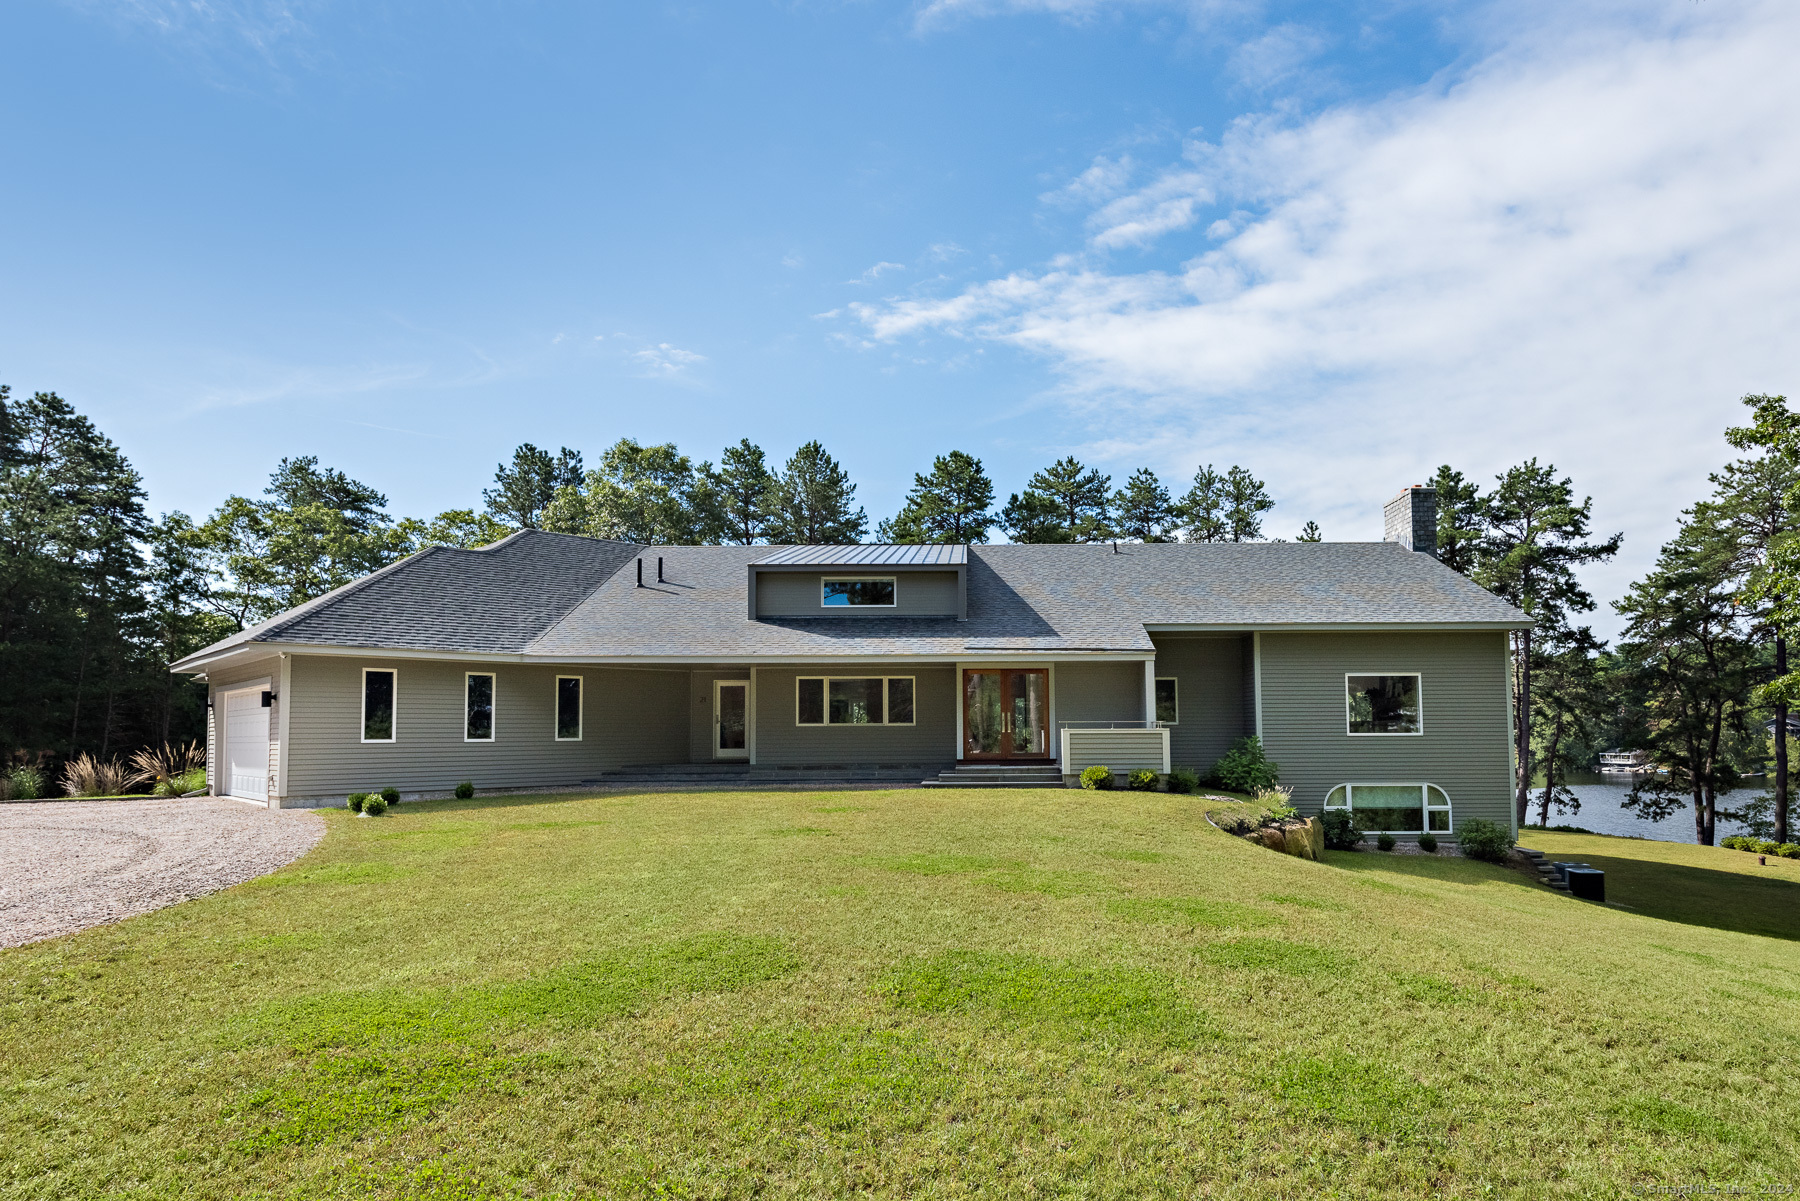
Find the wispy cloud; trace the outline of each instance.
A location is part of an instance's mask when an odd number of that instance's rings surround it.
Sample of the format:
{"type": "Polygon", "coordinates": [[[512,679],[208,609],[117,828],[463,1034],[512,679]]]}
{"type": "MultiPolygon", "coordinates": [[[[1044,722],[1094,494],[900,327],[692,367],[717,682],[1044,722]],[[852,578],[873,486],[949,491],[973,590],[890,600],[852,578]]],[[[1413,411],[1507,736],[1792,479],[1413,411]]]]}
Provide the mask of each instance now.
{"type": "Polygon", "coordinates": [[[1295,23],[1284,23],[1239,46],[1231,56],[1228,69],[1241,83],[1253,88],[1264,89],[1290,80],[1327,48],[1328,41],[1319,30],[1295,23]]]}
{"type": "Polygon", "coordinates": [[[1028,14],[1042,14],[1077,22],[1090,20],[1109,10],[1148,10],[1161,9],[1189,12],[1199,19],[1219,10],[1248,8],[1249,0],[928,0],[917,8],[915,27],[924,30],[952,23],[959,19],[1028,14]]]}
{"type": "Polygon", "coordinates": [[[1174,468],[1203,456],[1261,458],[1292,500],[1347,535],[1369,527],[1366,493],[1409,482],[1444,459],[1484,473],[1531,454],[1558,461],[1601,499],[1600,524],[1637,530],[1620,574],[1643,562],[1724,449],[1719,434],[1740,392],[1799,388],[1800,244],[1793,236],[1793,197],[1800,194],[1800,99],[1790,83],[1789,47],[1800,43],[1800,8],[1773,2],[1704,7],[1671,0],[1614,24],[1581,24],[1560,16],[1498,46],[1456,79],[1410,95],[1332,109],[1307,120],[1247,119],[1094,210],[1086,249],[949,295],[856,307],[869,337],[887,340],[939,333],[1036,351],[1059,369],[1067,402],[1094,401],[1095,438],[1123,438],[1174,468]],[[1177,270],[1118,271],[1103,252],[1147,243],[1192,254],[1177,270]],[[1353,497],[1360,526],[1347,527],[1346,471],[1370,476],[1353,497]]]}
{"type": "Polygon", "coordinates": [[[706,361],[706,356],[664,342],[636,351],[633,357],[647,375],[662,378],[675,377],[706,361]]]}
{"type": "Polygon", "coordinates": [[[64,0],[70,7],[94,19],[111,22],[128,28],[147,29],[160,33],[173,48],[208,56],[216,54],[248,54],[266,59],[308,37],[312,13],[321,7],[321,0],[64,0]]]}
{"type": "Polygon", "coordinates": [[[884,273],[906,270],[905,265],[900,263],[881,260],[863,272],[860,277],[844,282],[854,284],[876,282],[884,273]]]}

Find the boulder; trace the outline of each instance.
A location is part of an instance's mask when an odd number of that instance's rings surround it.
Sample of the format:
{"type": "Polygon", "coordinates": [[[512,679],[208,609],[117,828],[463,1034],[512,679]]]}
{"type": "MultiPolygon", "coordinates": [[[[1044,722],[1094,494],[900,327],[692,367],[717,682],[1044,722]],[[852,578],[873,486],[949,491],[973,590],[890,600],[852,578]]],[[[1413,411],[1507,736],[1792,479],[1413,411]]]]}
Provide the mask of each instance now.
{"type": "Polygon", "coordinates": [[[1288,854],[1307,859],[1317,858],[1313,850],[1312,837],[1308,825],[1295,823],[1288,825],[1284,831],[1284,849],[1288,854]]]}
{"type": "Polygon", "coordinates": [[[1283,830],[1276,828],[1264,827],[1257,832],[1265,848],[1279,851],[1286,851],[1286,837],[1283,830]]]}
{"type": "Polygon", "coordinates": [[[1321,859],[1325,848],[1324,843],[1324,831],[1322,819],[1318,818],[1309,818],[1307,824],[1313,853],[1310,857],[1316,860],[1321,859]]]}

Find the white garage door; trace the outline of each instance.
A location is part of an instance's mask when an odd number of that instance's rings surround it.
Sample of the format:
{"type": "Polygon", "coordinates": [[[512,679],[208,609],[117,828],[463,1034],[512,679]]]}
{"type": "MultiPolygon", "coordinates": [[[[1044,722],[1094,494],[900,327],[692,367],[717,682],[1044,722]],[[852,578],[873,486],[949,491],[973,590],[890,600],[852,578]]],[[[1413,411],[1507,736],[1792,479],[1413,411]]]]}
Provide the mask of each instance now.
{"type": "Polygon", "coordinates": [[[223,764],[227,793],[233,797],[266,802],[268,793],[269,735],[269,710],[261,705],[261,689],[227,693],[224,697],[225,727],[223,764]]]}

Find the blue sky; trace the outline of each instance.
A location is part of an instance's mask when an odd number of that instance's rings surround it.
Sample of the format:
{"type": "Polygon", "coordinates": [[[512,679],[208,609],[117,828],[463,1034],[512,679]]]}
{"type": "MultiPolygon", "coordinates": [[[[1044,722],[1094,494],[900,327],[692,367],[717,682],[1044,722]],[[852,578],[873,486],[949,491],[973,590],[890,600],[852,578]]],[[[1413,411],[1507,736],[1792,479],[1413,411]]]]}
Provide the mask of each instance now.
{"type": "Polygon", "coordinates": [[[1277,536],[1313,518],[1334,538],[1378,538],[1380,501],[1446,460],[1484,478],[1533,453],[1573,474],[1606,530],[1626,530],[1628,554],[1590,578],[1602,597],[1618,596],[1727,452],[1719,433],[1743,391],[1796,391],[1800,97],[1790,66],[1800,30],[1792,5],[1685,0],[1631,4],[1031,0],[589,5],[19,0],[0,9],[0,134],[10,169],[0,209],[0,383],[58,391],[98,419],[145,474],[155,508],[206,512],[230,491],[255,492],[281,455],[310,453],[384,489],[405,515],[469,505],[518,441],[597,452],[621,436],[678,443],[697,459],[747,435],[779,457],[816,436],[852,470],[872,518],[888,515],[933,454],[959,447],[983,458],[1003,491],[1070,452],[1122,476],[1145,464],[1179,487],[1200,462],[1245,463],[1271,484],[1277,536]]]}

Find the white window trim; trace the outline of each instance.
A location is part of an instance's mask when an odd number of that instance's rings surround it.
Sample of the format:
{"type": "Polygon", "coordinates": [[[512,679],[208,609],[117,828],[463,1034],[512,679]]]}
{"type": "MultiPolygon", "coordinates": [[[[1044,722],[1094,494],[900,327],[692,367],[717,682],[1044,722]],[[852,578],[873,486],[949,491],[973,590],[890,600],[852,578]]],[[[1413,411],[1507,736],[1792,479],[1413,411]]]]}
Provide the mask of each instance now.
{"type": "Polygon", "coordinates": [[[1360,670],[1345,673],[1342,691],[1345,708],[1345,734],[1350,737],[1392,738],[1399,737],[1423,737],[1425,730],[1422,672],[1417,671],[1360,670]],[[1418,699],[1418,717],[1419,727],[1416,731],[1404,732],[1357,732],[1350,729],[1351,722],[1348,685],[1348,679],[1359,676],[1410,676],[1418,680],[1416,692],[1418,699]]]}
{"type": "Polygon", "coordinates": [[[828,676],[796,675],[795,680],[795,723],[797,727],[820,728],[869,728],[878,726],[913,727],[917,725],[917,692],[916,677],[908,675],[848,675],[828,676]],[[829,684],[835,680],[867,680],[880,678],[883,682],[883,723],[833,723],[829,721],[830,707],[829,684]],[[800,719],[799,702],[799,684],[805,680],[820,680],[823,688],[823,722],[805,722],[800,719]],[[886,720],[892,709],[889,683],[894,680],[907,680],[913,683],[913,720],[906,722],[886,720]]]}
{"type": "Polygon", "coordinates": [[[1156,703],[1155,687],[1166,681],[1174,685],[1175,695],[1175,707],[1176,715],[1174,721],[1162,722],[1156,718],[1153,711],[1151,718],[1160,725],[1174,726],[1179,724],[1180,701],[1179,696],[1179,678],[1174,676],[1166,677],[1154,677],[1154,683],[1152,695],[1152,704],[1156,703]]]}
{"type": "Polygon", "coordinates": [[[581,742],[585,731],[585,678],[581,675],[568,675],[560,674],[555,676],[553,683],[552,714],[552,723],[554,740],[560,742],[581,742]],[[563,736],[560,732],[560,682],[566,679],[573,679],[579,682],[577,694],[577,733],[573,738],[563,736]]]}
{"type": "Polygon", "coordinates": [[[391,744],[397,742],[398,712],[398,668],[388,668],[363,668],[361,675],[361,690],[359,704],[360,713],[359,732],[362,736],[360,742],[368,744],[391,744]],[[390,737],[385,739],[371,739],[366,736],[367,726],[367,676],[372,673],[389,673],[393,678],[391,697],[390,737]]]}
{"type": "Polygon", "coordinates": [[[1424,830],[1370,830],[1369,833],[1413,834],[1428,833],[1434,834],[1454,834],[1453,806],[1447,791],[1436,783],[1412,781],[1370,782],[1347,782],[1328,788],[1323,807],[1326,812],[1335,811],[1354,812],[1354,789],[1360,787],[1418,787],[1421,791],[1424,830]],[[1440,811],[1449,815],[1446,828],[1440,831],[1430,829],[1430,814],[1440,811]],[[1331,797],[1340,789],[1344,790],[1344,804],[1331,804],[1331,797]],[[1442,799],[1442,804],[1431,804],[1431,794],[1434,790],[1442,799]]]}
{"type": "Polygon", "coordinates": [[[465,672],[464,715],[464,741],[468,743],[491,744],[497,741],[496,711],[497,707],[497,672],[465,672]],[[487,738],[471,738],[468,733],[468,698],[469,680],[478,675],[490,679],[490,697],[489,710],[490,732],[487,738]]]}
{"type": "Polygon", "coordinates": [[[832,575],[821,577],[821,609],[853,608],[857,609],[897,607],[897,576],[854,576],[832,575]],[[830,605],[826,603],[824,592],[826,585],[833,583],[859,583],[861,582],[886,582],[894,585],[895,600],[885,605],[859,604],[830,605]]]}

